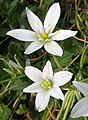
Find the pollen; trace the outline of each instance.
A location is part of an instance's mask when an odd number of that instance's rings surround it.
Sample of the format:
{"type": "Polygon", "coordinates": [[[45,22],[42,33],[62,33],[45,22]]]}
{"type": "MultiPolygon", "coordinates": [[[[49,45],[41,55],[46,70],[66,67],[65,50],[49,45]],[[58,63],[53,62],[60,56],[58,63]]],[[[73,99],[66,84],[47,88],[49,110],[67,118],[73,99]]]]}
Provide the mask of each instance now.
{"type": "Polygon", "coordinates": [[[48,34],[44,32],[41,34],[41,36],[45,41],[48,37],[48,34]]]}

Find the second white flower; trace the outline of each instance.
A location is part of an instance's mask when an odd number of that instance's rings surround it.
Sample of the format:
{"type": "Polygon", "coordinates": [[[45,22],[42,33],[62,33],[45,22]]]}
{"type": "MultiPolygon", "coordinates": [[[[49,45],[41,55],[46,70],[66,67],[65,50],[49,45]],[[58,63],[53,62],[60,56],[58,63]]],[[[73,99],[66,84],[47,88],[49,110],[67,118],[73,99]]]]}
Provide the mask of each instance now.
{"type": "Polygon", "coordinates": [[[23,92],[28,93],[37,93],[35,103],[36,107],[39,112],[45,109],[49,101],[50,96],[55,97],[53,98],[64,100],[64,95],[61,90],[59,86],[61,86],[65,84],[69,81],[70,81],[72,77],[72,73],[68,71],[61,71],[57,72],[54,74],[53,75],[52,65],[51,67],[51,63],[52,62],[48,61],[47,62],[44,68],[43,67],[43,72],[42,72],[38,69],[34,67],[30,66],[27,66],[25,69],[25,73],[34,83],[30,85],[26,88],[23,91],[23,92]]]}

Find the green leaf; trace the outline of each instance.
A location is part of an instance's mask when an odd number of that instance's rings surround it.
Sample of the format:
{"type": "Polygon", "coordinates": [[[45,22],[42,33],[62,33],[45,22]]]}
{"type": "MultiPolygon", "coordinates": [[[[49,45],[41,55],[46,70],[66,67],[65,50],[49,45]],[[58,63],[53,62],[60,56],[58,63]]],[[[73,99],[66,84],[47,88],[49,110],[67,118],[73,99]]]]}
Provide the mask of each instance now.
{"type": "MultiPolygon", "coordinates": [[[[0,61],[0,81],[4,79],[7,79],[9,77],[7,73],[3,70],[4,66],[5,63],[1,60],[0,61]]],[[[1,59],[1,55],[0,57],[1,59]]]]}
{"type": "Polygon", "coordinates": [[[64,49],[69,52],[72,56],[74,56],[81,52],[83,45],[75,39],[73,38],[69,38],[63,42],[62,40],[64,47],[64,49]]]}
{"type": "Polygon", "coordinates": [[[10,86],[9,89],[12,90],[22,90],[29,85],[29,82],[19,82],[21,83],[16,83],[10,86]]]}
{"type": "Polygon", "coordinates": [[[9,30],[6,28],[2,28],[4,27],[0,28],[0,37],[6,37],[6,32],[9,30]]]}
{"type": "Polygon", "coordinates": [[[9,109],[7,105],[1,104],[0,105],[0,120],[7,120],[11,114],[11,110],[9,109]]]}
{"type": "Polygon", "coordinates": [[[24,55],[23,57],[24,46],[22,46],[22,42],[17,43],[19,42],[18,41],[16,42],[11,42],[8,48],[8,54],[11,59],[13,59],[13,55],[14,57],[15,53],[18,58],[17,59],[19,58],[21,63],[23,62],[25,61],[24,60],[24,55]],[[21,61],[22,61],[22,62],[21,62],[21,61]]]}
{"type": "Polygon", "coordinates": [[[60,59],[58,59],[62,67],[63,66],[67,66],[72,60],[72,56],[69,52],[65,51],[63,55],[60,59]]]}
{"type": "Polygon", "coordinates": [[[15,1],[11,2],[11,5],[10,3],[8,14],[10,14],[15,7],[19,1],[20,0],[13,0],[15,1]]]}
{"type": "Polygon", "coordinates": [[[19,108],[16,112],[16,113],[21,115],[27,113],[28,111],[25,105],[20,104],[19,108]]]}
{"type": "Polygon", "coordinates": [[[11,75],[15,75],[10,69],[4,68],[3,69],[4,71],[11,75]]]}

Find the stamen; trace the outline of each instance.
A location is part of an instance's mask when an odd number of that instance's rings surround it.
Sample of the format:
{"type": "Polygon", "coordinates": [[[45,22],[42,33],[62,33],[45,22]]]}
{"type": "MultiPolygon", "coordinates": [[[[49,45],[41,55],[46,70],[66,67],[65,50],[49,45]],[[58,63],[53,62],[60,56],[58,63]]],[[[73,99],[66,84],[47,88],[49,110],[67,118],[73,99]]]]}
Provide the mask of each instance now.
{"type": "Polygon", "coordinates": [[[36,43],[39,43],[39,40],[36,40],[36,43]]]}
{"type": "Polygon", "coordinates": [[[50,39],[46,39],[46,42],[50,42],[52,40],[50,39]]]}

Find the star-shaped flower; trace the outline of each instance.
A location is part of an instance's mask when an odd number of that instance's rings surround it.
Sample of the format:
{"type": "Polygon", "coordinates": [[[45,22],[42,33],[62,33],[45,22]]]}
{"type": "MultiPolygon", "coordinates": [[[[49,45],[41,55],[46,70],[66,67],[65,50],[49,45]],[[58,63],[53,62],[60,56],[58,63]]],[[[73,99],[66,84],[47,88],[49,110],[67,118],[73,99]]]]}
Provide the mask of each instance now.
{"type": "Polygon", "coordinates": [[[88,84],[86,83],[74,81],[73,84],[80,92],[84,94],[85,97],[78,101],[73,108],[71,113],[71,117],[74,118],[85,116],[88,116],[88,84]]]}
{"type": "Polygon", "coordinates": [[[77,34],[77,31],[65,30],[60,30],[53,33],[52,33],[57,23],[60,16],[60,14],[61,12],[59,3],[56,3],[52,5],[48,11],[45,18],[44,23],[44,27],[41,21],[32,11],[27,8],[26,9],[26,10],[28,21],[31,27],[34,31],[29,30],[25,29],[19,29],[9,30],[11,31],[7,32],[7,35],[11,36],[19,40],[24,41],[33,41],[27,48],[25,52],[23,53],[27,54],[30,54],[34,52],[39,49],[44,45],[45,50],[49,53],[57,56],[62,56],[63,52],[62,48],[59,46],[60,45],[53,40],[60,41],[66,39],[77,34]]]}
{"type": "Polygon", "coordinates": [[[49,101],[50,97],[51,96],[57,99],[59,99],[64,100],[64,96],[59,86],[61,86],[67,83],[72,77],[72,73],[68,71],[62,71],[56,72],[53,76],[53,72],[52,67],[50,60],[49,62],[48,60],[43,70],[43,72],[42,72],[38,69],[34,67],[30,66],[27,66],[25,69],[25,73],[34,83],[30,85],[26,88],[23,91],[23,92],[28,93],[37,93],[35,101],[35,104],[36,108],[39,112],[45,109],[49,101]]]}

